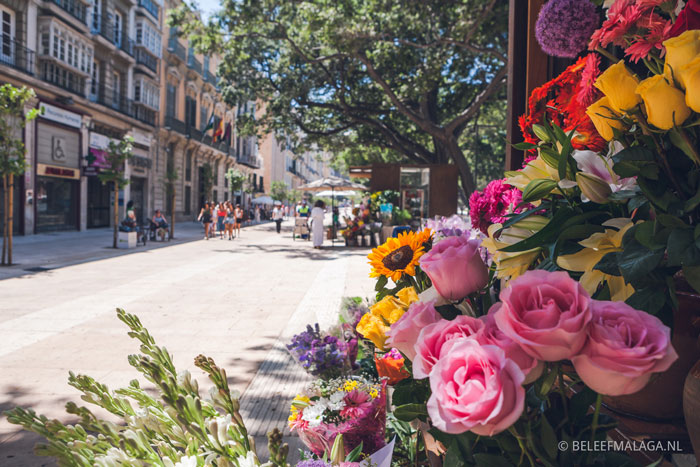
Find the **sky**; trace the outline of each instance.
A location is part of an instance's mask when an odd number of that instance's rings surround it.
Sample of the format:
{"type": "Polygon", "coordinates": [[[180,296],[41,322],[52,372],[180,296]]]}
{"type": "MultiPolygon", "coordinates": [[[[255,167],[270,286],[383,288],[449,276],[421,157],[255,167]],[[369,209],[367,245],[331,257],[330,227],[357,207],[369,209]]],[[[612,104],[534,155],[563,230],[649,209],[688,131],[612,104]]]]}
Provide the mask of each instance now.
{"type": "Polygon", "coordinates": [[[205,14],[209,14],[215,10],[220,8],[220,0],[196,0],[200,8],[205,14]]]}

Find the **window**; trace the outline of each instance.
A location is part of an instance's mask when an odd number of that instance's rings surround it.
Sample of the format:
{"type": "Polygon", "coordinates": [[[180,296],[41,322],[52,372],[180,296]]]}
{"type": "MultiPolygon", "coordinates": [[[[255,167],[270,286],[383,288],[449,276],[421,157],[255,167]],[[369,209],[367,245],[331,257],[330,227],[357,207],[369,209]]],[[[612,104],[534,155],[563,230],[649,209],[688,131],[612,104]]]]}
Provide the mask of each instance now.
{"type": "Polygon", "coordinates": [[[87,42],[82,36],[51,20],[40,25],[41,52],[45,55],[49,55],[69,66],[87,75],[91,75],[94,52],[91,43],[87,42]]]}
{"type": "Polygon", "coordinates": [[[207,71],[209,70],[209,56],[207,55],[206,54],[203,58],[203,69],[205,76],[207,71]]]}
{"type": "Polygon", "coordinates": [[[219,165],[218,163],[214,163],[214,174],[213,183],[216,185],[218,185],[219,165]]]}
{"type": "Polygon", "coordinates": [[[214,202],[218,202],[218,190],[213,190],[213,200],[214,202]]]}
{"type": "Polygon", "coordinates": [[[159,30],[152,26],[150,22],[144,19],[140,19],[136,24],[136,44],[144,47],[152,54],[160,58],[162,57],[161,44],[161,36],[159,30]]]}
{"type": "Polygon", "coordinates": [[[204,105],[202,102],[200,105],[200,130],[202,130],[203,131],[206,127],[208,123],[208,110],[204,105]]]}
{"type": "Polygon", "coordinates": [[[189,182],[190,180],[191,182],[192,174],[192,150],[191,150],[186,153],[185,167],[185,181],[189,182]]]}
{"type": "Polygon", "coordinates": [[[195,99],[189,96],[186,96],[185,105],[186,109],[185,110],[185,122],[187,126],[196,128],[196,108],[197,104],[195,99]]]}
{"type": "Polygon", "coordinates": [[[122,16],[120,12],[115,12],[114,19],[114,41],[117,46],[121,46],[122,38],[122,16]]]}
{"type": "Polygon", "coordinates": [[[114,100],[114,104],[117,106],[120,100],[121,90],[121,77],[118,72],[117,74],[116,71],[113,75],[113,84],[114,100]]]}
{"type": "Polygon", "coordinates": [[[159,110],[160,98],[160,91],[159,86],[147,79],[141,77],[134,80],[134,100],[147,106],[155,110],[159,110]]]}
{"type": "Polygon", "coordinates": [[[5,62],[14,63],[13,48],[12,40],[15,34],[14,28],[15,24],[14,12],[1,6],[0,7],[0,58],[5,62]]]}
{"type": "Polygon", "coordinates": [[[99,62],[95,61],[92,68],[92,76],[90,88],[90,93],[92,97],[96,98],[98,94],[99,86],[99,62]]]}
{"type": "Polygon", "coordinates": [[[186,185],[185,189],[184,204],[185,202],[184,210],[184,214],[190,214],[191,212],[191,187],[186,185]]]}
{"type": "Polygon", "coordinates": [[[176,116],[176,100],[177,94],[175,86],[169,83],[168,82],[166,90],[166,115],[175,118],[176,116]]]}

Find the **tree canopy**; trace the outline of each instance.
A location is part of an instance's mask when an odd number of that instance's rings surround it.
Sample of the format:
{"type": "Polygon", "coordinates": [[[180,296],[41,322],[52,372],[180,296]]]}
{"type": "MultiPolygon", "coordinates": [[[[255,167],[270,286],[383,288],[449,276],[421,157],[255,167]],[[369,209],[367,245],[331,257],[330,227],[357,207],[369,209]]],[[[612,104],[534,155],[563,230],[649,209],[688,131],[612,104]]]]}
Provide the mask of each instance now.
{"type": "Polygon", "coordinates": [[[459,139],[480,112],[483,105],[500,94],[506,73],[508,1],[502,0],[254,0],[223,0],[221,10],[205,25],[192,20],[191,8],[185,5],[171,14],[170,23],[188,36],[193,44],[205,53],[220,53],[223,59],[218,71],[224,83],[224,98],[231,104],[248,100],[259,100],[265,103],[265,114],[255,122],[258,129],[299,136],[298,144],[307,147],[314,145],[333,150],[366,150],[416,163],[453,163],[458,167],[464,192],[468,195],[475,187],[473,174],[459,139]]]}

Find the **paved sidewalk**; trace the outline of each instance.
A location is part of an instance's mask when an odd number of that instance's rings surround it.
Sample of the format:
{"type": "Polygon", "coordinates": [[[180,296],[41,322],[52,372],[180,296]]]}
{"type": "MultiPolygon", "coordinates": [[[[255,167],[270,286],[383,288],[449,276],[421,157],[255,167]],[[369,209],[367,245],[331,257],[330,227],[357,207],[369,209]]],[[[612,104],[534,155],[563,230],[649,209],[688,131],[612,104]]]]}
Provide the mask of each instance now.
{"type": "MultiPolygon", "coordinates": [[[[112,388],[125,386],[133,377],[145,382],[127,362],[127,355],[138,350],[137,343],[127,336],[125,326],[115,318],[114,308],[118,306],[138,315],[159,344],[168,347],[179,370],[188,369],[199,381],[202,392],[209,389],[202,372],[194,367],[193,358],[200,353],[210,356],[227,371],[230,386],[243,393],[244,412],[253,433],[260,437],[257,448],[264,458],[264,434],[270,427],[285,427],[289,402],[306,376],[286,354],[282,343],[308,323],[334,319],[341,295],[369,296],[373,294],[366,263],[367,249],[313,249],[310,242],[291,240],[292,221],[287,221],[280,236],[271,223],[244,228],[240,239],[202,241],[199,225],[176,227],[177,241],[122,252],[103,247],[105,236],[109,242],[109,231],[61,234],[53,238],[25,237],[17,247],[19,267],[6,268],[17,275],[0,281],[0,356],[0,412],[16,406],[31,407],[50,418],[71,422],[63,408],[68,400],[84,405],[77,391],[66,384],[68,370],[89,375],[112,388]],[[31,273],[23,270],[34,264],[50,267],[48,271],[31,273]],[[46,257],[59,244],[61,253],[46,257]],[[286,386],[276,387],[275,377],[286,386]],[[271,398],[271,404],[260,404],[266,398],[271,398]]],[[[0,415],[0,466],[55,465],[49,460],[33,456],[32,447],[41,438],[18,429],[0,415]]]]}

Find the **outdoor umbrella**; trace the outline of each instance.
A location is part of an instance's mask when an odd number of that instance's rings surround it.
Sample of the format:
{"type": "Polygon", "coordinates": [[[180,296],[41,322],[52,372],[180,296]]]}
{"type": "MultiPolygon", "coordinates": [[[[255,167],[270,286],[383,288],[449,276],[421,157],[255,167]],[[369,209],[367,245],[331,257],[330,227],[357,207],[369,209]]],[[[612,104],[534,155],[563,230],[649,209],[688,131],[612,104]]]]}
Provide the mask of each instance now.
{"type": "MultiPolygon", "coordinates": [[[[319,179],[298,187],[298,189],[303,191],[320,192],[326,191],[330,188],[331,192],[332,212],[334,207],[335,190],[367,190],[367,187],[361,184],[353,182],[349,180],[332,176],[319,179]]],[[[334,245],[335,236],[335,224],[333,221],[332,230],[333,228],[332,245],[334,245]]]]}
{"type": "Polygon", "coordinates": [[[254,204],[271,204],[273,203],[273,199],[271,197],[267,196],[262,196],[252,200],[253,205],[254,204]]]}
{"type": "Polygon", "coordinates": [[[355,190],[341,190],[337,191],[331,190],[323,190],[325,191],[318,192],[317,191],[316,196],[321,197],[325,197],[340,196],[347,197],[355,195],[358,192],[355,190]]]}

